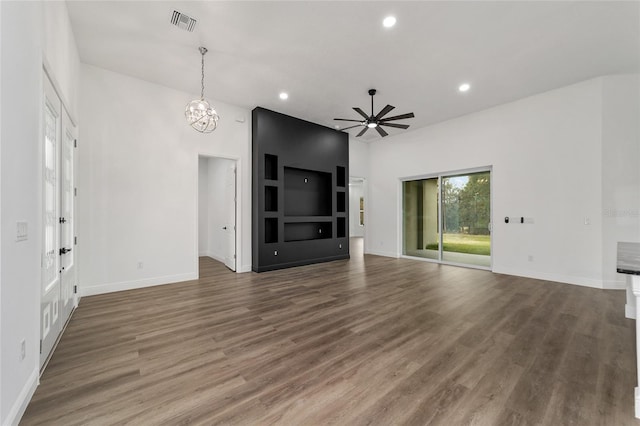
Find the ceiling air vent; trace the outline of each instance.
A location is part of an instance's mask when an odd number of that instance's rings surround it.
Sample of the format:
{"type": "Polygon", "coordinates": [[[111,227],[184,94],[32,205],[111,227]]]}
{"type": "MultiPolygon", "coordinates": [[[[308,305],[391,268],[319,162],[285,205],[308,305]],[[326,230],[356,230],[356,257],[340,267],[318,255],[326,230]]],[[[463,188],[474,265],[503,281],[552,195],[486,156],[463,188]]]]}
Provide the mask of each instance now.
{"type": "Polygon", "coordinates": [[[174,10],[171,19],[171,23],[179,28],[192,32],[194,28],[197,21],[189,16],[174,10]]]}

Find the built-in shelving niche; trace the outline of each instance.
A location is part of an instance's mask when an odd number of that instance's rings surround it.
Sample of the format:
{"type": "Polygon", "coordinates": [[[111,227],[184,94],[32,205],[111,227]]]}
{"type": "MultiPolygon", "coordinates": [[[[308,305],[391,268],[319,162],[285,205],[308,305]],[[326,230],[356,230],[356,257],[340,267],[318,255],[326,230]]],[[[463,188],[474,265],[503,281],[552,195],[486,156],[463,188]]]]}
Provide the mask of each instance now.
{"type": "Polygon", "coordinates": [[[265,238],[264,242],[268,244],[271,243],[278,243],[278,218],[265,218],[265,225],[264,232],[265,238]]]}
{"type": "Polygon", "coordinates": [[[265,186],[265,209],[264,207],[265,212],[278,212],[278,188],[275,186],[265,186]]]}
{"type": "Polygon", "coordinates": [[[288,167],[284,167],[284,216],[332,216],[332,184],[331,173],[288,167]]]}
{"type": "Polygon", "coordinates": [[[284,242],[316,240],[332,238],[332,222],[299,222],[297,223],[285,223],[284,228],[284,242]]]}

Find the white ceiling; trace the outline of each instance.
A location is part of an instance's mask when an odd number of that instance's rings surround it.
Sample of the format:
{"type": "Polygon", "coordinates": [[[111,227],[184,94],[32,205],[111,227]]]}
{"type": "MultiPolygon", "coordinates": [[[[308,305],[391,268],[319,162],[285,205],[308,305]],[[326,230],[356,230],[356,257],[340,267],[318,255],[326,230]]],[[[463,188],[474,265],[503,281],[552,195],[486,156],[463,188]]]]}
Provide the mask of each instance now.
{"type": "MultiPolygon", "coordinates": [[[[375,112],[388,103],[397,107],[389,116],[413,111],[417,118],[400,121],[411,125],[410,130],[602,75],[640,72],[640,2],[533,2],[446,1],[442,2],[318,1],[313,2],[179,1],[68,1],[68,7],[81,61],[176,89],[200,94],[200,45],[207,46],[205,97],[249,108],[260,106],[324,125],[335,126],[334,117],[360,118],[351,108],[357,106],[370,112],[368,89],[376,87],[375,112]],[[174,8],[199,20],[193,34],[170,25],[170,17],[174,8]],[[397,17],[396,27],[384,29],[381,20],[389,14],[397,17]],[[465,94],[458,93],[457,86],[468,81],[473,87],[465,94]],[[289,99],[283,103],[278,97],[279,91],[288,91],[289,99]]],[[[364,139],[379,139],[377,132],[368,131],[364,139]]],[[[392,135],[406,130],[389,129],[392,135]]]]}

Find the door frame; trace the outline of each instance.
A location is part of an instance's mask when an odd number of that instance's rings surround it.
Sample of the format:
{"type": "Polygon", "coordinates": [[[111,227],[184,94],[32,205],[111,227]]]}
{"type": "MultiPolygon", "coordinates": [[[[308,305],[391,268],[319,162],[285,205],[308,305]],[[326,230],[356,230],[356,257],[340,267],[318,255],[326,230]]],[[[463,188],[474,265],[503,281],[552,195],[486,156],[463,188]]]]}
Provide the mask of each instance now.
{"type": "MultiPolygon", "coordinates": [[[[355,179],[361,180],[362,188],[362,193],[364,201],[364,205],[363,214],[364,218],[363,241],[363,254],[367,253],[366,245],[367,239],[368,207],[368,181],[367,177],[350,175],[348,180],[355,179]]],[[[349,206],[351,206],[351,192],[349,189],[349,206]]],[[[349,221],[353,212],[349,210],[349,221]]],[[[351,226],[348,228],[351,229],[351,226]]]]}
{"type": "MultiPolygon", "coordinates": [[[[38,145],[38,154],[40,167],[38,169],[38,216],[37,221],[38,249],[39,255],[43,257],[45,227],[44,222],[45,197],[44,184],[44,128],[45,124],[44,117],[44,109],[46,102],[47,81],[60,104],[59,131],[60,139],[56,154],[57,167],[60,167],[60,158],[65,128],[65,120],[73,128],[75,140],[78,140],[78,126],[58,83],[45,59],[42,64],[41,95],[39,117],[40,139],[38,145]]],[[[42,285],[42,262],[39,271],[39,289],[37,293],[38,321],[39,326],[36,342],[40,342],[38,357],[39,376],[42,375],[70,321],[80,301],[79,289],[80,285],[78,278],[79,264],[78,247],[74,238],[75,262],[76,275],[75,286],[76,290],[73,295],[71,310],[68,317],[61,322],[58,334],[46,358],[42,361],[42,285]]],[[[76,150],[73,161],[74,177],[74,237],[78,235],[78,199],[75,191],[78,185],[78,153],[76,150]]],[[[60,184],[56,192],[58,200],[57,214],[60,214],[60,184]]],[[[55,229],[58,236],[58,247],[61,243],[59,226],[55,229]]],[[[60,178],[60,170],[58,169],[58,178],[60,178]]]]}
{"type": "Polygon", "coordinates": [[[398,186],[397,209],[398,213],[397,230],[397,257],[402,258],[455,266],[493,271],[494,259],[494,240],[493,236],[494,222],[493,218],[494,214],[493,201],[494,197],[493,178],[494,171],[492,165],[469,168],[403,177],[398,178],[398,186]],[[443,235],[441,231],[442,227],[442,198],[441,194],[442,188],[442,177],[454,176],[468,174],[479,173],[481,172],[489,172],[491,176],[490,183],[490,201],[490,243],[491,251],[489,267],[484,266],[446,261],[442,259],[442,252],[443,246],[442,241],[443,235]],[[438,259],[432,259],[414,256],[410,256],[403,254],[403,242],[404,238],[403,221],[403,183],[407,181],[427,179],[433,179],[438,178],[439,201],[438,210],[439,251],[438,259]]]}
{"type": "Polygon", "coordinates": [[[235,273],[242,273],[242,259],[243,247],[241,244],[243,232],[240,220],[242,216],[243,207],[242,202],[242,189],[241,184],[242,168],[243,164],[241,158],[237,156],[220,155],[213,153],[209,153],[197,152],[195,159],[196,164],[195,179],[195,234],[195,254],[194,265],[196,274],[199,279],[199,202],[199,158],[216,158],[234,161],[236,170],[235,201],[235,234],[236,268],[235,273]]]}

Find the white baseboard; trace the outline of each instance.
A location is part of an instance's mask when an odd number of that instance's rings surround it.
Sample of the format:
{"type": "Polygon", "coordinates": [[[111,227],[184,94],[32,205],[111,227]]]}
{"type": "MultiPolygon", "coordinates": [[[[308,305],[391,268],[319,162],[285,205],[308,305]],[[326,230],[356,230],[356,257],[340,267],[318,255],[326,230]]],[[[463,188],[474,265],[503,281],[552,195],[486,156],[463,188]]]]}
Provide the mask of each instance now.
{"type": "Polygon", "coordinates": [[[35,368],[22,389],[17,399],[11,408],[3,424],[5,426],[11,426],[18,425],[32,397],[35,392],[39,382],[39,373],[37,368],[35,368]]]}
{"type": "Polygon", "coordinates": [[[252,270],[252,266],[250,265],[242,265],[237,271],[238,273],[242,273],[251,272],[252,270]]]}
{"type": "Polygon", "coordinates": [[[366,250],[365,253],[366,254],[376,255],[385,257],[398,258],[399,256],[394,252],[389,252],[373,250],[366,250]]]}
{"type": "Polygon", "coordinates": [[[604,289],[602,280],[592,279],[593,278],[548,273],[533,271],[524,271],[498,267],[494,265],[493,272],[503,274],[537,279],[541,280],[557,282],[594,288],[604,289]]]}
{"type": "Polygon", "coordinates": [[[628,304],[625,304],[625,317],[629,319],[636,319],[636,307],[628,304]]]}
{"type": "Polygon", "coordinates": [[[181,274],[149,278],[140,280],[136,280],[90,286],[81,286],[80,290],[82,296],[88,296],[108,293],[142,288],[173,283],[198,279],[198,273],[187,273],[181,274]]]}

